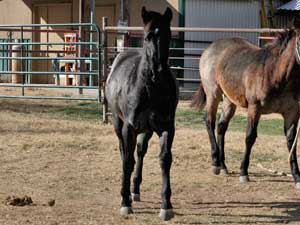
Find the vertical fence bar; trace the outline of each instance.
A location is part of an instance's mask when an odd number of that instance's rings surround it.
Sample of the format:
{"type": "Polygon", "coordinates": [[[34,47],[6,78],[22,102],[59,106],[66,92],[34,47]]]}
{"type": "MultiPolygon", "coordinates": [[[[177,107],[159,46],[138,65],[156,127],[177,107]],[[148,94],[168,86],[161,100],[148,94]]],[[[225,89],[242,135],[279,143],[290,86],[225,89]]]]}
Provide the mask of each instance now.
{"type": "Polygon", "coordinates": [[[102,83],[101,84],[102,79],[101,72],[102,72],[101,65],[101,35],[99,27],[95,24],[96,30],[97,30],[98,40],[97,50],[98,52],[97,66],[98,70],[97,68],[98,73],[97,71],[98,87],[98,102],[101,103],[102,101],[101,97],[102,83]]]}
{"type": "Polygon", "coordinates": [[[103,122],[106,123],[108,122],[108,114],[107,116],[108,107],[107,102],[105,98],[105,84],[107,77],[108,73],[107,75],[107,33],[105,29],[108,24],[108,19],[107,17],[103,17],[102,20],[102,43],[103,59],[102,57],[103,65],[102,69],[103,73],[103,95],[104,99],[103,104],[103,122]]]}
{"type": "MultiPolygon", "coordinates": [[[[90,23],[93,24],[95,23],[95,0],[90,0],[90,23]]],[[[90,26],[90,42],[92,43],[94,40],[94,33],[93,35],[94,26],[90,26]]],[[[90,53],[89,55],[91,59],[95,53],[92,53],[94,49],[95,49],[93,44],[90,44],[90,53]]],[[[89,64],[89,68],[90,72],[92,72],[94,67],[94,61],[90,60],[89,64]]],[[[89,77],[89,85],[91,86],[95,85],[93,83],[93,77],[91,74],[89,77]]]]}
{"type": "MultiPolygon", "coordinates": [[[[7,61],[8,65],[8,70],[11,71],[12,67],[12,60],[9,60],[7,61]]],[[[9,54],[8,52],[7,56],[12,57],[12,45],[11,45],[7,48],[9,48],[9,54]]],[[[9,35],[9,43],[12,43],[12,33],[10,30],[9,35]]]]}
{"type": "MultiPolygon", "coordinates": [[[[84,72],[85,70],[85,60],[80,59],[79,62],[79,66],[80,72],[84,72]]],[[[79,57],[84,57],[84,48],[83,44],[80,44],[79,47],[79,54],[78,52],[79,57]]],[[[78,75],[76,80],[78,79],[80,80],[76,81],[76,85],[82,86],[83,80],[82,74],[80,74],[78,75]]],[[[82,42],[84,42],[84,33],[82,28],[81,28],[79,41],[82,42]]],[[[81,95],[83,94],[83,90],[84,89],[80,88],[77,90],[80,92],[77,92],[81,95]]]]}
{"type": "MultiPolygon", "coordinates": [[[[21,72],[23,72],[24,68],[23,51],[23,44],[21,44],[21,72]]],[[[22,87],[22,96],[26,95],[25,94],[25,90],[24,86],[25,82],[25,74],[21,74],[22,84],[23,84],[22,87]]],[[[24,39],[24,32],[23,28],[24,29],[22,25],[21,27],[21,43],[23,43],[24,39]]]]}
{"type": "MultiPolygon", "coordinates": [[[[85,0],[79,0],[79,22],[81,25],[84,21],[85,13],[85,0]]],[[[83,26],[80,26],[79,29],[79,42],[85,42],[85,35],[83,26]]],[[[80,72],[84,72],[85,70],[85,60],[80,59],[79,62],[80,72]]],[[[76,84],[80,86],[82,86],[83,76],[82,74],[79,74],[76,80],[79,79],[79,81],[76,81],[76,84]]],[[[81,43],[79,46],[79,57],[83,57],[84,55],[84,47],[81,43]]],[[[80,95],[84,94],[83,93],[83,89],[81,88],[78,89],[80,95]]]]}

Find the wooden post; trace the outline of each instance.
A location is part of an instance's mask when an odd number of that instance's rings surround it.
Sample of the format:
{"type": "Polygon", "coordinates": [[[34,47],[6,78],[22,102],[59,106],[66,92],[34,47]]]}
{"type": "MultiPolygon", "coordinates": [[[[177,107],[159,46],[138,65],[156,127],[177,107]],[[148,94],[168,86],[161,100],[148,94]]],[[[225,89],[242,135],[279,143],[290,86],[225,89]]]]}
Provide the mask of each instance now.
{"type": "MultiPolygon", "coordinates": [[[[20,72],[21,70],[21,60],[17,59],[12,59],[11,62],[11,70],[13,71],[20,72]]],[[[12,57],[20,57],[21,55],[21,47],[23,46],[17,44],[12,46],[12,57]]],[[[14,84],[18,83],[22,83],[22,75],[18,73],[14,74],[12,74],[12,83],[14,84]]]]}

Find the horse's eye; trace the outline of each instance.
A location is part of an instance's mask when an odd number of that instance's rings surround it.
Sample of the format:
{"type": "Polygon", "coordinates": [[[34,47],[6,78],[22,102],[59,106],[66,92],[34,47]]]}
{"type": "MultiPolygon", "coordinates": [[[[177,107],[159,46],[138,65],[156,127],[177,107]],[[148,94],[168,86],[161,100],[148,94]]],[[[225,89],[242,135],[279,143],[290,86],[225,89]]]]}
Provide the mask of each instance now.
{"type": "Polygon", "coordinates": [[[159,34],[159,28],[156,28],[154,31],[155,36],[158,36],[159,34]]]}

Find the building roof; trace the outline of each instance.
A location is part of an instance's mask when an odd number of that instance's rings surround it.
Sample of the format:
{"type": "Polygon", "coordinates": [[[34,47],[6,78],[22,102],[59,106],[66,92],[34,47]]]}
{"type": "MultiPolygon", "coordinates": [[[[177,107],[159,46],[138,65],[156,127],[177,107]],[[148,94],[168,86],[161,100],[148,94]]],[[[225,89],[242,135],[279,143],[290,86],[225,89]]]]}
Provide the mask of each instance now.
{"type": "Polygon", "coordinates": [[[278,8],[278,10],[287,10],[296,11],[300,10],[300,0],[293,0],[285,4],[278,8]]]}

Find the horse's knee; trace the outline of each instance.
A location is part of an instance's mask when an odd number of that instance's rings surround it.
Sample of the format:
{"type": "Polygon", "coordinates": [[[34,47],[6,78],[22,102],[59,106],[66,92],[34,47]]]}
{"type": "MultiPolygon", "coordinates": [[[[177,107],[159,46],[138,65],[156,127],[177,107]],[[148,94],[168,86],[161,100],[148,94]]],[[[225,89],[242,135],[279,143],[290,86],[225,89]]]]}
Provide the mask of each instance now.
{"type": "Polygon", "coordinates": [[[247,145],[251,145],[252,146],[254,144],[257,137],[257,133],[256,129],[251,129],[247,132],[246,139],[246,143],[247,145]]]}
{"type": "Polygon", "coordinates": [[[144,157],[147,152],[148,143],[146,142],[147,143],[143,142],[138,142],[137,145],[137,156],[140,157],[144,157]]]}
{"type": "Polygon", "coordinates": [[[162,152],[160,155],[160,164],[162,168],[166,168],[170,169],[172,162],[172,154],[169,150],[168,152],[162,152]]]}
{"type": "Polygon", "coordinates": [[[287,142],[288,146],[291,146],[293,143],[295,138],[296,132],[296,127],[293,123],[293,125],[287,129],[286,130],[285,134],[286,133],[287,142]]]}
{"type": "Polygon", "coordinates": [[[206,119],[206,128],[209,130],[214,131],[215,129],[215,122],[209,121],[211,120],[206,119]]]}
{"type": "Polygon", "coordinates": [[[161,149],[160,156],[160,163],[162,168],[170,168],[172,163],[172,158],[171,147],[174,135],[174,132],[175,131],[171,130],[168,132],[166,131],[161,134],[160,139],[160,145],[161,149]]]}
{"type": "Polygon", "coordinates": [[[134,156],[133,156],[129,158],[131,159],[129,161],[130,165],[130,170],[131,172],[135,169],[134,168],[136,162],[134,158],[134,156]]]}
{"type": "Polygon", "coordinates": [[[123,162],[124,168],[126,168],[125,170],[131,173],[133,173],[131,172],[135,169],[134,168],[136,162],[133,155],[131,156],[132,155],[128,156],[128,155],[124,157],[123,162]]]}
{"type": "Polygon", "coordinates": [[[218,124],[217,130],[218,134],[225,134],[225,132],[226,132],[228,127],[228,123],[227,123],[224,121],[220,121],[218,124]]]}

